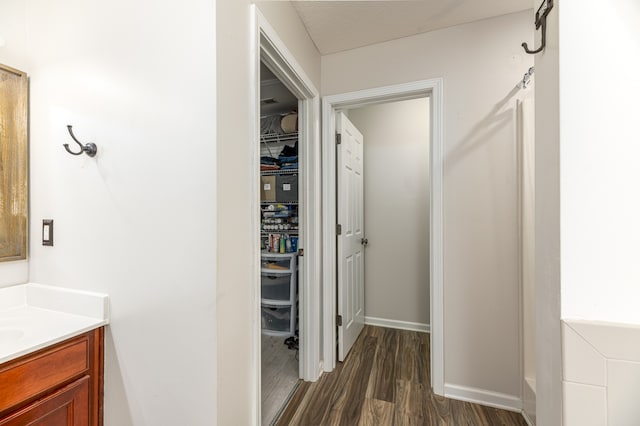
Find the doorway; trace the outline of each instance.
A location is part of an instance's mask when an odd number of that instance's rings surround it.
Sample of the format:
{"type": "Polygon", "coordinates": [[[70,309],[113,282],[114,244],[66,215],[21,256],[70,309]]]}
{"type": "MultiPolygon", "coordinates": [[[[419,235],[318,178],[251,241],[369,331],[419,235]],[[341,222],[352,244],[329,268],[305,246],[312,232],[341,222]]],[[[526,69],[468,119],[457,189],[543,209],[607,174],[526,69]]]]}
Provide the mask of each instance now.
{"type": "MultiPolygon", "coordinates": [[[[253,332],[252,337],[252,365],[256,398],[255,423],[262,424],[261,381],[263,321],[262,280],[263,247],[261,200],[261,183],[260,160],[261,155],[260,114],[261,95],[260,84],[261,66],[265,67],[297,100],[298,129],[297,140],[297,157],[298,168],[296,181],[299,192],[296,213],[299,219],[296,264],[296,297],[297,315],[295,328],[299,330],[298,351],[299,370],[298,377],[307,381],[315,381],[321,375],[320,352],[321,345],[320,324],[320,264],[321,248],[319,207],[320,203],[320,184],[319,93],[305,73],[281,41],[274,30],[256,7],[251,5],[254,20],[253,47],[253,112],[252,131],[255,136],[252,163],[252,190],[250,195],[254,205],[251,226],[254,230],[252,242],[253,257],[254,261],[252,267],[253,283],[251,287],[253,332]]],[[[284,189],[292,191],[294,182],[290,182],[284,189]]],[[[290,260],[288,264],[293,277],[293,264],[290,260]]],[[[288,301],[292,313],[295,305],[288,301]]],[[[293,149],[294,143],[284,143],[293,149]]]]}
{"type": "Polygon", "coordinates": [[[363,213],[365,233],[364,244],[366,255],[364,266],[365,289],[364,302],[365,313],[364,322],[368,325],[394,328],[422,332],[429,332],[429,196],[430,192],[429,175],[429,119],[430,97],[423,97],[414,99],[381,103],[347,110],[348,118],[364,137],[363,213]]]}
{"type": "MultiPolygon", "coordinates": [[[[428,119],[430,123],[429,154],[429,180],[431,187],[429,198],[429,253],[424,255],[428,258],[430,269],[429,273],[431,362],[432,372],[431,376],[433,392],[442,396],[444,385],[443,328],[442,229],[442,165],[443,161],[442,144],[442,120],[443,112],[442,79],[434,79],[324,97],[323,102],[323,222],[324,238],[323,255],[324,259],[336,259],[337,251],[335,243],[337,226],[336,213],[336,175],[337,159],[335,146],[336,120],[336,112],[377,104],[428,97],[431,105],[428,119]]],[[[336,306],[337,294],[337,262],[324,262],[323,305],[324,371],[332,371],[336,364],[336,353],[335,349],[337,318],[336,306]]]]}
{"type": "Polygon", "coordinates": [[[299,350],[298,267],[298,247],[300,226],[299,199],[302,193],[299,182],[298,129],[298,100],[262,61],[260,67],[260,191],[261,305],[260,309],[261,327],[261,388],[262,424],[271,424],[296,388],[300,379],[299,350]]]}

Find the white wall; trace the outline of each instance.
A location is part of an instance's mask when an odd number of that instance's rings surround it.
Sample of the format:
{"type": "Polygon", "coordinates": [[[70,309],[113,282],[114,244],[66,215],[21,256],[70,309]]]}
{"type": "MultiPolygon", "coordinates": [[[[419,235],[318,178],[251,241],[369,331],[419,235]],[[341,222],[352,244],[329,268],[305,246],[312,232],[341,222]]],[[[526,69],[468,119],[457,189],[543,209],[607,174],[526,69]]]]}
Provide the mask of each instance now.
{"type": "Polygon", "coordinates": [[[445,378],[447,392],[495,400],[515,406],[520,404],[520,357],[518,297],[517,176],[515,157],[515,109],[516,85],[534,60],[519,47],[522,41],[532,42],[531,12],[522,12],[335,54],[322,57],[322,88],[326,95],[438,77],[444,78],[444,121],[445,147],[444,182],[444,222],[445,378]]]}
{"type": "MultiPolygon", "coordinates": [[[[547,37],[549,45],[545,53],[536,57],[536,204],[538,339],[538,424],[559,424],[562,417],[560,326],[560,316],[568,320],[583,319],[638,324],[640,319],[636,301],[640,295],[637,249],[640,243],[640,228],[637,224],[640,208],[636,188],[640,173],[635,161],[639,154],[636,99],[640,93],[640,83],[636,76],[640,61],[638,46],[640,42],[640,6],[635,0],[616,0],[605,4],[591,0],[581,3],[557,1],[551,14],[547,37]],[[590,91],[598,89],[598,102],[589,101],[590,91]]],[[[564,393],[565,420],[572,417],[573,396],[564,393]]],[[[579,404],[590,409],[582,412],[594,420],[596,406],[582,399],[579,404]]],[[[569,357],[564,369],[579,359],[569,357]]]]}
{"type": "Polygon", "coordinates": [[[21,261],[15,261],[0,263],[0,287],[24,283],[28,281],[29,259],[21,261]]]}
{"type": "Polygon", "coordinates": [[[0,61],[24,69],[30,76],[30,158],[31,222],[30,281],[109,293],[111,304],[111,322],[106,334],[105,396],[105,426],[180,424],[211,425],[216,413],[216,108],[215,3],[207,0],[136,2],[117,0],[105,3],[93,0],[21,1],[5,0],[0,6],[0,17],[11,24],[0,30],[7,44],[0,49],[0,61]],[[70,142],[65,125],[72,124],[79,140],[96,142],[99,151],[95,158],[69,156],[60,145],[70,142]],[[55,219],[55,247],[40,246],[40,223],[43,218],[55,219]]]}
{"type": "Polygon", "coordinates": [[[637,0],[614,0],[604,4],[591,0],[578,4],[562,2],[560,20],[561,60],[560,76],[561,124],[560,130],[561,186],[562,294],[562,318],[581,318],[640,324],[640,312],[637,302],[640,298],[640,272],[638,254],[640,243],[640,199],[637,195],[640,181],[640,168],[637,163],[640,153],[640,133],[637,126],[640,58],[640,5],[637,0]],[[600,95],[596,103],[588,103],[589,89],[597,87],[600,95]]]}
{"type": "Polygon", "coordinates": [[[277,31],[279,37],[283,42],[299,64],[304,68],[307,75],[317,89],[320,90],[321,84],[320,71],[321,57],[315,45],[309,36],[305,27],[299,17],[297,12],[289,2],[285,1],[279,1],[268,0],[264,1],[254,1],[269,24],[277,31]]]}
{"type": "MultiPolygon", "coordinates": [[[[217,77],[218,102],[217,115],[217,170],[219,183],[216,203],[220,206],[217,219],[218,223],[217,287],[218,339],[219,354],[217,383],[219,391],[217,420],[219,425],[249,425],[257,417],[254,403],[259,397],[257,385],[254,380],[258,373],[253,369],[252,332],[260,326],[251,322],[252,313],[251,286],[259,283],[253,281],[251,252],[247,249],[252,245],[252,232],[258,232],[249,226],[252,212],[252,201],[249,196],[251,172],[248,159],[253,155],[255,138],[251,133],[248,123],[252,113],[249,103],[252,95],[250,88],[251,79],[249,73],[252,58],[249,53],[250,9],[248,0],[217,0],[217,61],[220,65],[217,77]]],[[[288,2],[277,2],[268,11],[272,13],[279,12],[291,18],[270,23],[288,46],[298,46],[291,40],[308,38],[307,33],[300,30],[297,15],[288,2]]],[[[317,52],[295,57],[309,76],[318,75],[319,56],[317,52]]],[[[312,81],[319,88],[319,81],[312,81]]]]}
{"type": "Polygon", "coordinates": [[[350,110],[349,118],[364,136],[364,204],[365,234],[369,242],[366,251],[365,274],[365,317],[429,325],[429,166],[429,98],[418,99],[377,105],[350,110]]]}

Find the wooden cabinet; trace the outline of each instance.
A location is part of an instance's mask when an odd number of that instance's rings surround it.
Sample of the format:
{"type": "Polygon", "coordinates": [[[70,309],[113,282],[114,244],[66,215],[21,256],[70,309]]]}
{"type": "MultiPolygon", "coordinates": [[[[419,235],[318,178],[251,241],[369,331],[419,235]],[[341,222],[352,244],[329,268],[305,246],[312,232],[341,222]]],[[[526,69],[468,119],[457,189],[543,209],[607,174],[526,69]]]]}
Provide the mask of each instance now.
{"type": "Polygon", "coordinates": [[[20,426],[24,425],[53,426],[102,426],[103,372],[103,352],[104,328],[99,328],[44,349],[0,365],[0,426],[20,426]]]}

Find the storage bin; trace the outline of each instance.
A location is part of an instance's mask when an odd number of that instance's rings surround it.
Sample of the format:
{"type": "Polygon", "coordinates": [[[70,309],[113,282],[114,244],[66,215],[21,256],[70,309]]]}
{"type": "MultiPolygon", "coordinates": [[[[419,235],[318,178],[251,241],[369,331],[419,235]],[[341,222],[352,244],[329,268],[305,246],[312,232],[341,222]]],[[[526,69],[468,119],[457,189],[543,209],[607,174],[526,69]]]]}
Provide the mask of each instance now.
{"type": "Polygon", "coordinates": [[[291,271],[291,257],[278,257],[280,258],[273,257],[263,254],[261,257],[261,267],[264,271],[264,269],[276,271],[291,271]]]}
{"type": "Polygon", "coordinates": [[[276,176],[261,176],[261,182],[260,191],[261,201],[269,202],[276,201],[276,176]]]}
{"type": "Polygon", "coordinates": [[[286,333],[293,334],[291,320],[291,306],[276,306],[262,305],[262,326],[263,330],[271,331],[285,334],[286,333]]]}
{"type": "Polygon", "coordinates": [[[298,175],[277,175],[276,178],[276,200],[279,202],[298,202],[298,175]]]}
{"type": "Polygon", "coordinates": [[[291,273],[283,274],[267,274],[263,273],[261,279],[261,299],[266,300],[289,301],[291,296],[291,273]]]}

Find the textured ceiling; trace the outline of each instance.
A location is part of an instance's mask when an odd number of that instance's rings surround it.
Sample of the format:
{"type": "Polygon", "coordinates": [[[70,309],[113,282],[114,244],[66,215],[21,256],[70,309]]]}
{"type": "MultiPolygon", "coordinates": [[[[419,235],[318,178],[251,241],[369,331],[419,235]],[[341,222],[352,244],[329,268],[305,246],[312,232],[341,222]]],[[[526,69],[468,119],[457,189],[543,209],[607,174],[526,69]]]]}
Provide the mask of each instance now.
{"type": "Polygon", "coordinates": [[[329,1],[299,0],[292,2],[313,41],[322,55],[329,54],[461,24],[533,8],[532,0],[425,0],[405,1],[401,0],[391,1],[329,1]]]}

